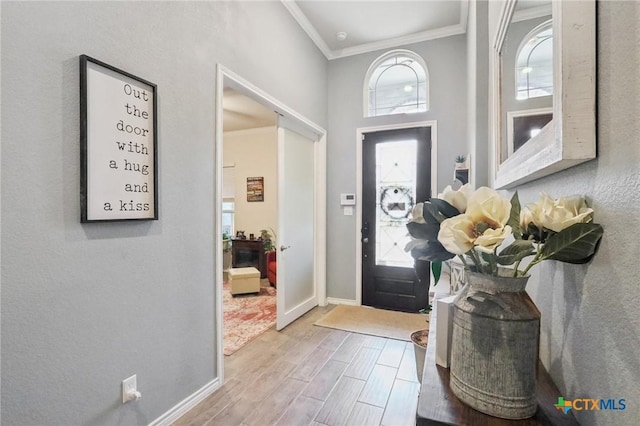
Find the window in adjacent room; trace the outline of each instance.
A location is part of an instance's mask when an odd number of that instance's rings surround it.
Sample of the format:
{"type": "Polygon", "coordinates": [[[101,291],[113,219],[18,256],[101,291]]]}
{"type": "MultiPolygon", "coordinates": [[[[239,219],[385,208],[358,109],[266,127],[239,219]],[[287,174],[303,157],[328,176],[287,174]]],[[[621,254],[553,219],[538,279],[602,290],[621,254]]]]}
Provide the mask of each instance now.
{"type": "Polygon", "coordinates": [[[232,236],[234,235],[234,222],[235,204],[233,199],[224,199],[222,205],[222,233],[232,236]]]}
{"type": "Polygon", "coordinates": [[[403,113],[423,112],[428,110],[429,90],[428,71],[424,60],[416,54],[407,50],[394,50],[383,55],[373,62],[366,74],[364,92],[364,111],[365,117],[369,117],[403,113]]]}
{"type": "Polygon", "coordinates": [[[222,193],[223,202],[222,205],[222,217],[221,221],[223,234],[231,236],[235,235],[234,223],[235,205],[235,164],[223,166],[222,193]]]}

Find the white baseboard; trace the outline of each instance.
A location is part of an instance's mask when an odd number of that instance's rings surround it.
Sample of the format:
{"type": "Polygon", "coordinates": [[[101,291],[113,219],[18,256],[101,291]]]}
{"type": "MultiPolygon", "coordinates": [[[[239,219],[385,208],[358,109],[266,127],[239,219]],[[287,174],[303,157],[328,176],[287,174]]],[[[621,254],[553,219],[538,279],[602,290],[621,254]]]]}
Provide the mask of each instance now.
{"type": "Polygon", "coordinates": [[[218,378],[216,378],[182,401],[169,410],[151,423],[148,426],[169,426],[207,397],[214,392],[221,386],[218,378]]]}
{"type": "Polygon", "coordinates": [[[332,304],[341,305],[339,304],[346,305],[356,306],[358,305],[356,301],[354,300],[348,299],[344,299],[327,297],[326,301],[327,301],[328,304],[332,304]]]}

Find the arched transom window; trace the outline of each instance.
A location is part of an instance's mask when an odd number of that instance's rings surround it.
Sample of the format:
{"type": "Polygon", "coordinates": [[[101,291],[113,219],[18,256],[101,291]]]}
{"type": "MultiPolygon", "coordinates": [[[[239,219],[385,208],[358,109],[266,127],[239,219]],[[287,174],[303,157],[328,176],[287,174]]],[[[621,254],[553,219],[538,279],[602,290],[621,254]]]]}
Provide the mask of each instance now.
{"type": "Polygon", "coordinates": [[[516,99],[520,100],[552,95],[553,93],[553,48],[552,25],[551,20],[542,24],[527,34],[518,48],[516,66],[516,99]]]}
{"type": "Polygon", "coordinates": [[[366,75],[364,91],[365,107],[364,113],[366,117],[405,113],[423,112],[428,110],[428,72],[425,64],[421,57],[410,51],[404,50],[394,50],[383,55],[373,62],[366,75]]]}

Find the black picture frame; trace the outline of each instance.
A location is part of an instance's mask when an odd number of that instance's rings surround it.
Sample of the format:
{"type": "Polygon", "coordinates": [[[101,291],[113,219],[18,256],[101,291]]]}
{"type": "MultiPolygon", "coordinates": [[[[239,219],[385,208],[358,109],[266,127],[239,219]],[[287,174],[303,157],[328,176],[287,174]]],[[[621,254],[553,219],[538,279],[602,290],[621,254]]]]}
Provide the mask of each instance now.
{"type": "Polygon", "coordinates": [[[158,140],[157,129],[157,85],[86,55],[80,55],[80,134],[81,180],[80,185],[81,223],[112,221],[158,220],[158,180],[157,157],[158,140]]]}

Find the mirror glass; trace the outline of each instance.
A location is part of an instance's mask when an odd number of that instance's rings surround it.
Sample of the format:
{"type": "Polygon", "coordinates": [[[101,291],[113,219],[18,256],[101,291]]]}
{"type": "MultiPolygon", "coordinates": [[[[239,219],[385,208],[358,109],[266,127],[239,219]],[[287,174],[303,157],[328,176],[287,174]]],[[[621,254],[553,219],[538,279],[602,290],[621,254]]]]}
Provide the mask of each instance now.
{"type": "Polygon", "coordinates": [[[494,40],[491,61],[491,161],[494,170],[491,185],[497,189],[511,188],[588,161],[596,157],[596,22],[596,0],[566,1],[504,0],[494,40]]]}
{"type": "Polygon", "coordinates": [[[552,6],[551,1],[537,1],[517,0],[500,52],[500,130],[499,163],[503,162],[543,130],[544,126],[552,126],[551,121],[553,117],[553,47],[552,6]]]}

